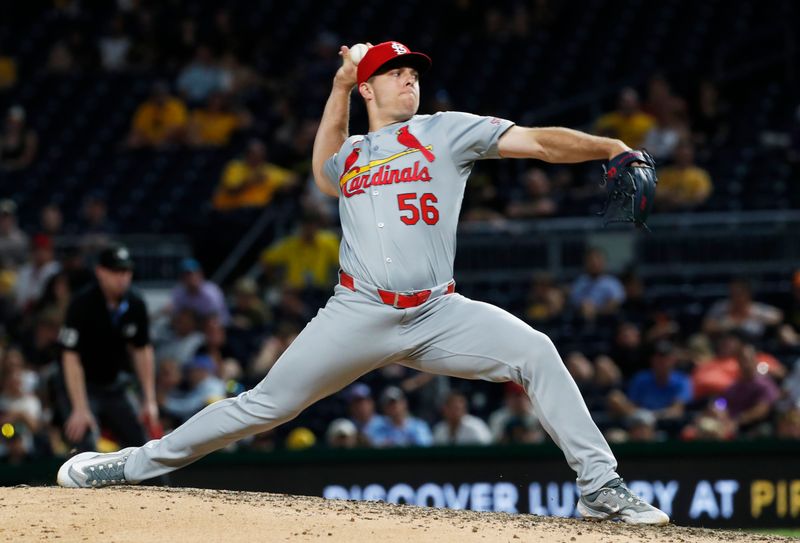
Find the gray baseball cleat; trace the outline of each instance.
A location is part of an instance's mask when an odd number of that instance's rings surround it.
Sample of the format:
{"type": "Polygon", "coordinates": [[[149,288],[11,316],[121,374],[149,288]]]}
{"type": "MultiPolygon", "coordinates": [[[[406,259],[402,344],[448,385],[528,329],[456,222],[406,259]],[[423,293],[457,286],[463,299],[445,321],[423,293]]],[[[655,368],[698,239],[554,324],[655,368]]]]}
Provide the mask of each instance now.
{"type": "Polygon", "coordinates": [[[87,452],[78,454],[67,460],[58,471],[57,481],[60,486],[71,488],[97,488],[112,485],[130,483],[126,479],[124,473],[124,466],[131,453],[136,447],[129,447],[113,453],[107,453],[87,452]]]}
{"type": "Polygon", "coordinates": [[[620,477],[607,483],[599,490],[588,495],[582,495],[578,501],[577,508],[580,514],[588,520],[599,520],[618,519],[630,524],[664,525],[669,522],[669,516],[662,511],[643,500],[629,490],[620,477]]]}

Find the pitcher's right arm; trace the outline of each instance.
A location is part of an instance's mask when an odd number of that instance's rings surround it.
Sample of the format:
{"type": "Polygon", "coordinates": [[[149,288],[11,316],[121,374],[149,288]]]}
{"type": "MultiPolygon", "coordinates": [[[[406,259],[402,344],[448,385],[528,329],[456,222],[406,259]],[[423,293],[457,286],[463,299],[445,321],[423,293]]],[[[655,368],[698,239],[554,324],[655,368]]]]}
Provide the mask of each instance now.
{"type": "Polygon", "coordinates": [[[344,62],[335,75],[332,90],[326,104],[314,142],[312,161],[312,166],[316,185],[322,192],[331,196],[338,197],[338,192],[334,187],[334,180],[328,178],[324,171],[324,163],[339,150],[349,135],[349,120],[350,94],[356,83],[357,77],[356,66],[351,60],[348,46],[341,46],[340,53],[344,62]]]}

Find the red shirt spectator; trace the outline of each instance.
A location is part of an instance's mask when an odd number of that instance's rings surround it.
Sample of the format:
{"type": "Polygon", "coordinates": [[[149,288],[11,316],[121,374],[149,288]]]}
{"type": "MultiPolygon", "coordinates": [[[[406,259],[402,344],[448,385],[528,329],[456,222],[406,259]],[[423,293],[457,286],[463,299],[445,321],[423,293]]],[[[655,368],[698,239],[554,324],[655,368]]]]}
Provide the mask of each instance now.
{"type": "MultiPolygon", "coordinates": [[[[741,373],[740,366],[737,360],[737,354],[742,348],[742,341],[735,333],[729,333],[720,339],[716,357],[696,367],[692,374],[694,397],[698,399],[721,394],[734,385],[740,377],[741,373]]],[[[775,357],[767,353],[757,352],[755,356],[761,370],[765,372],[779,377],[785,375],[785,369],[775,357]]]]}

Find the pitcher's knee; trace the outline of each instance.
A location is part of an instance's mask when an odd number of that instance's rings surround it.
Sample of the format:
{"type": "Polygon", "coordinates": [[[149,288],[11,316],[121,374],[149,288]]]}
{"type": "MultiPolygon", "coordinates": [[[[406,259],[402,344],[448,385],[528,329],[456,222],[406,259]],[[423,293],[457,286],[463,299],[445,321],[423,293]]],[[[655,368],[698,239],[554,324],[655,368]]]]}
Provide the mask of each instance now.
{"type": "Polygon", "coordinates": [[[236,403],[242,411],[252,418],[255,425],[273,427],[289,421],[295,418],[302,410],[304,406],[291,402],[277,403],[275,396],[261,392],[250,390],[239,395],[236,399],[236,403]]]}
{"type": "Polygon", "coordinates": [[[521,359],[522,361],[519,367],[519,378],[518,383],[525,386],[537,375],[555,370],[566,372],[566,368],[552,340],[546,335],[537,331],[532,331],[527,347],[521,359]]]}

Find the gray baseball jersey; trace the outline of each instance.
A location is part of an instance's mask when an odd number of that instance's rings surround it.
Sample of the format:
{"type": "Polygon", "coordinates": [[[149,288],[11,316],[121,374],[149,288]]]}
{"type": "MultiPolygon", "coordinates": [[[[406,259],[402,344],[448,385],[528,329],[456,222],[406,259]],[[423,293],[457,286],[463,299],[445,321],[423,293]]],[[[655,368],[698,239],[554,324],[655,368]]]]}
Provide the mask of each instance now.
{"type": "Polygon", "coordinates": [[[510,121],[458,112],[444,112],[433,115],[418,115],[406,122],[392,124],[363,136],[353,136],[325,163],[325,173],[340,192],[340,214],[343,233],[340,254],[341,267],[354,276],[384,289],[402,291],[423,289],[452,280],[456,243],[457,222],[467,179],[476,159],[498,158],[497,141],[504,132],[514,124],[510,121]]]}
{"type": "Polygon", "coordinates": [[[339,261],[350,279],[335,287],[334,295],[292,343],[261,382],[251,390],[209,406],[174,431],[133,451],[124,468],[126,479],[133,482],[155,477],[186,465],[241,438],[267,430],[289,420],[312,403],[343,388],[363,374],[393,362],[428,372],[464,378],[516,382],[525,387],[543,426],[564,452],[567,460],[577,474],[577,485],[586,494],[617,477],[615,458],[592,420],[578,389],[549,338],[500,308],[466,298],[446,287],[452,278],[457,221],[467,178],[476,159],[498,158],[498,139],[513,123],[495,118],[452,112],[414,117],[406,122],[393,124],[366,135],[351,137],[325,165],[326,176],[338,186],[343,232],[339,261]],[[403,308],[388,305],[377,289],[396,291],[431,290],[418,306],[403,308]]]}

